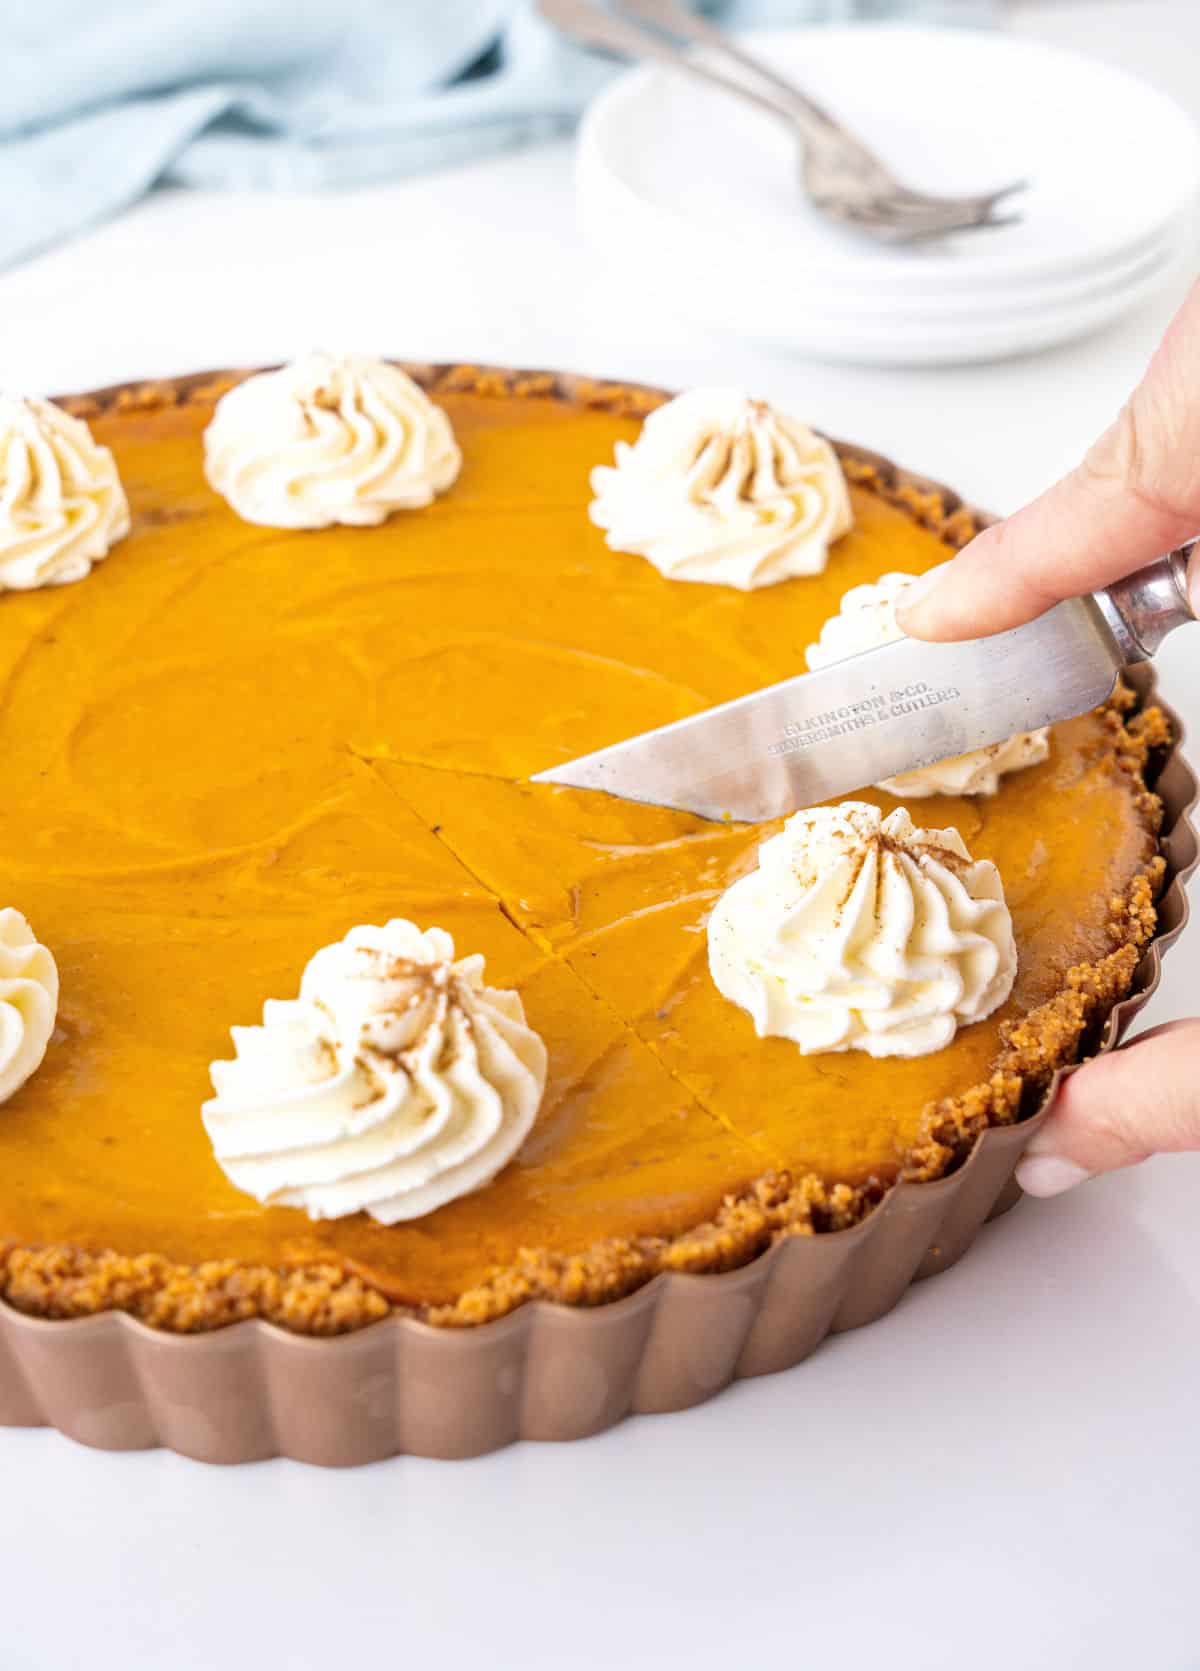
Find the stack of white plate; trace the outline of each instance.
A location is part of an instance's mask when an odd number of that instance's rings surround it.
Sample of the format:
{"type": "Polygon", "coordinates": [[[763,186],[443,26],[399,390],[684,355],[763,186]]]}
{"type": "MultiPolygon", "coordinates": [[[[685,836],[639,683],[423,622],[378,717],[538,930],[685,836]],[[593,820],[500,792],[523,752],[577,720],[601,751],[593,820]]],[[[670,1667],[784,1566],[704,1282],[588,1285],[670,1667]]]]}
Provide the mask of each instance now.
{"type": "Polygon", "coordinates": [[[1012,36],[879,25],[756,34],[747,43],[862,134],[910,184],[932,191],[977,193],[1021,177],[1031,185],[1011,203],[1019,222],[906,249],[879,245],[831,226],[814,212],[800,189],[794,143],[769,117],[670,68],[638,68],[613,85],[586,114],[580,140],[579,183],[582,218],[600,256],[658,300],[716,327],[822,358],[873,364],[932,364],[976,361],[1035,350],[1091,332],[1147,299],[1193,253],[1200,170],[1200,139],[1192,119],[1164,95],[1117,69],[1012,36]]]}

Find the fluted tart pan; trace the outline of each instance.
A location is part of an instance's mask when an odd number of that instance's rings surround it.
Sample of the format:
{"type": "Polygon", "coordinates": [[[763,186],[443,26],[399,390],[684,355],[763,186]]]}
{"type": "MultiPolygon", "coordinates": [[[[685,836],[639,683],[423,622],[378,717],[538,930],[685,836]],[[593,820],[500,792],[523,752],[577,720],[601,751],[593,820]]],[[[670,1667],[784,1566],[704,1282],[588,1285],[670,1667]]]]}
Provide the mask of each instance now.
{"type": "MultiPolygon", "coordinates": [[[[664,1271],[622,1298],[584,1308],[535,1299],[493,1321],[470,1327],[438,1327],[398,1313],[335,1339],[313,1338],[256,1318],[195,1335],[163,1332],[118,1309],[63,1321],[29,1314],[0,1300],[0,1426],[52,1425],[85,1444],[118,1451],[162,1445],[199,1460],[236,1463],[278,1455],[343,1467],[400,1453],[453,1458],[482,1454],[519,1438],[568,1439],[599,1432],[628,1414],[685,1408],[709,1398],[734,1379],[790,1368],[810,1354],[828,1334],[862,1326],[891,1310],[911,1282],[946,1269],[964,1254],[983,1224],[1017,1202],[1014,1167],[1070,1066],[1058,1072],[1038,1107],[1017,1123],[985,1129],[958,1168],[930,1181],[897,1183],[856,1223],[807,1235],[784,1235],[741,1267],[711,1275],[664,1271]]],[[[1165,809],[1158,843],[1165,868],[1154,936],[1143,953],[1128,994],[1112,1008],[1088,1048],[1093,1054],[1114,1049],[1159,984],[1162,959],[1188,920],[1184,883],[1197,864],[1200,847],[1191,818],[1199,787],[1180,750],[1181,726],[1156,692],[1153,670],[1144,666],[1128,675],[1143,707],[1154,701],[1169,721],[1171,745],[1152,758],[1147,776],[1165,809]]],[[[915,508],[936,501],[942,523],[960,519],[964,538],[985,519],[947,490],[854,447],[838,448],[915,508]]],[[[654,391],[519,373],[587,402],[647,411],[661,397],[654,391]]],[[[463,375],[463,368],[428,368],[421,377],[430,387],[463,375]]]]}

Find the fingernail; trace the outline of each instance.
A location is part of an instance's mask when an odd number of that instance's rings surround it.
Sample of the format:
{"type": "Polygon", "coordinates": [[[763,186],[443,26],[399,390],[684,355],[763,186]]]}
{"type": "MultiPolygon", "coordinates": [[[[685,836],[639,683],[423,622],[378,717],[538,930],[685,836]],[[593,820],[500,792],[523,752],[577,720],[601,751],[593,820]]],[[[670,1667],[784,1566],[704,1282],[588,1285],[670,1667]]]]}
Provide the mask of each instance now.
{"type": "Polygon", "coordinates": [[[1061,1194],[1087,1180],[1092,1174],[1074,1162],[1062,1156],[1048,1155],[1027,1155],[1018,1164],[1016,1171],[1017,1182],[1025,1193],[1038,1198],[1048,1198],[1061,1194]]]}
{"type": "Polygon", "coordinates": [[[937,589],[955,559],[948,559],[918,577],[905,589],[897,606],[897,617],[902,625],[904,619],[917,610],[930,595],[937,589]]]}

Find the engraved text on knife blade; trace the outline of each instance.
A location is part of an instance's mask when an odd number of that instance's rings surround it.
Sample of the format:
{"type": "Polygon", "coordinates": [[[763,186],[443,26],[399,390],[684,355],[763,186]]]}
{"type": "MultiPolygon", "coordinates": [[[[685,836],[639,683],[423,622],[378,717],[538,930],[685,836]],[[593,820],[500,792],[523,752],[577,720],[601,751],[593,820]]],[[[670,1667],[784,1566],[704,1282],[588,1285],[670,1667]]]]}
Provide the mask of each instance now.
{"type": "Polygon", "coordinates": [[[795,754],[822,743],[889,723],[961,699],[962,693],[958,686],[933,687],[924,682],[916,682],[902,688],[875,695],[785,724],[782,737],[767,746],[766,752],[773,756],[795,754]]]}

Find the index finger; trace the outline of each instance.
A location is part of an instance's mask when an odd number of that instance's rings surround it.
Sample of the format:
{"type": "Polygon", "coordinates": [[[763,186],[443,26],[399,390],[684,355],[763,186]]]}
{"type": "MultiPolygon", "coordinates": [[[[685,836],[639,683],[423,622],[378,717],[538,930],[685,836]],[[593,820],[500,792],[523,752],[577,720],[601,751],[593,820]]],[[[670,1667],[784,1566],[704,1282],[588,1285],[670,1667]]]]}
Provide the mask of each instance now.
{"type": "Polygon", "coordinates": [[[911,589],[898,616],[905,631],[919,638],[952,639],[983,636],[1025,623],[1060,601],[1102,588],[1192,538],[1200,527],[1200,291],[1198,284],[1180,311],[1129,403],[1076,469],[1014,516],[978,536],[959,556],[911,589]]]}

